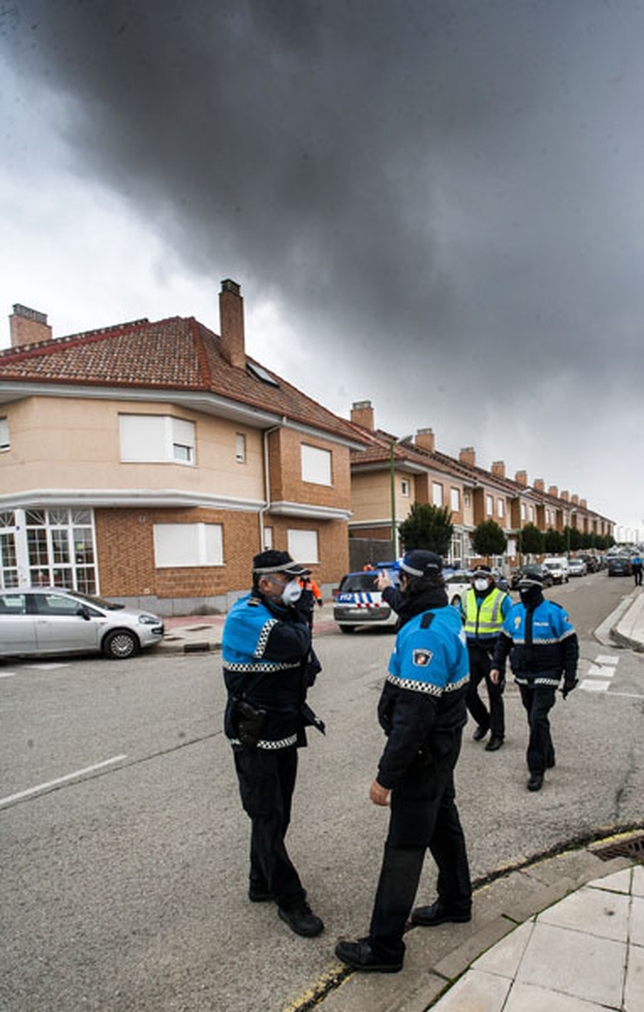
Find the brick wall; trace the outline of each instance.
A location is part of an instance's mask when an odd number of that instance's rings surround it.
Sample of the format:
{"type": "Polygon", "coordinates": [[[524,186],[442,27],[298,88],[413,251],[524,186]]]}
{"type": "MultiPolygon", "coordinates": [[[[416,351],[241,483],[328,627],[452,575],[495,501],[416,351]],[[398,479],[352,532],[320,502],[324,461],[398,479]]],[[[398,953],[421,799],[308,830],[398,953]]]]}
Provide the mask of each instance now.
{"type": "MultiPolygon", "coordinates": [[[[201,509],[96,509],[95,514],[97,549],[101,593],[107,597],[130,598],[157,597],[161,599],[215,597],[248,589],[251,581],[252,558],[259,550],[259,519],[257,513],[201,509]],[[200,523],[220,523],[223,528],[223,547],[225,564],[221,566],[186,567],[155,569],[153,527],[160,523],[200,523]]],[[[273,547],[280,550],[288,550],[288,529],[317,530],[320,564],[314,567],[315,577],[318,583],[336,584],[348,568],[348,546],[346,522],[269,516],[266,521],[273,529],[273,547]]]]}

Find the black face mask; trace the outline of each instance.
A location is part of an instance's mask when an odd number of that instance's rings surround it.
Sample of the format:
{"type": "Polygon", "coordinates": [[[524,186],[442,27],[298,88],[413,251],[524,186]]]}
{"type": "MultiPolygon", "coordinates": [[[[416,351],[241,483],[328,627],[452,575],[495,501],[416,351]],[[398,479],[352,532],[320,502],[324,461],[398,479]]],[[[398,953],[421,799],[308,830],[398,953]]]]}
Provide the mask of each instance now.
{"type": "Polygon", "coordinates": [[[527,588],[519,590],[521,602],[527,607],[536,607],[543,599],[543,594],[541,586],[531,586],[527,588]]]}

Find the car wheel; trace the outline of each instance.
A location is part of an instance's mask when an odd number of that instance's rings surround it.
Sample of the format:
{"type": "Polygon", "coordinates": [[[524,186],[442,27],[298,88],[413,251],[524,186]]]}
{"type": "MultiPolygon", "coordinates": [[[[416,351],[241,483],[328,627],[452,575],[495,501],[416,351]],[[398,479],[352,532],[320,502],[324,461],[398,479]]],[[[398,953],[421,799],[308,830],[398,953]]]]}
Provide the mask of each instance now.
{"type": "Polygon", "coordinates": [[[127,630],[114,630],[107,635],[103,643],[103,651],[106,657],[115,660],[121,660],[130,658],[136,655],[139,650],[139,642],[135,634],[127,630]]]}
{"type": "Polygon", "coordinates": [[[353,632],[355,627],[346,625],[340,625],[339,627],[341,632],[345,634],[349,634],[353,632]]]}

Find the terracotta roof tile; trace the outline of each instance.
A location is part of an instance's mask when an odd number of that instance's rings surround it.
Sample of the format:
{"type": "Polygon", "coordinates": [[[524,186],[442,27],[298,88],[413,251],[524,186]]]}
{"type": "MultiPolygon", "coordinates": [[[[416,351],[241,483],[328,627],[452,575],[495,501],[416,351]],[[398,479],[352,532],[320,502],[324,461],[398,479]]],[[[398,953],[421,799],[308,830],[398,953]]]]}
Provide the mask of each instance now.
{"type": "Polygon", "coordinates": [[[358,442],[367,442],[356,426],[340,418],[304,394],[266,367],[261,367],[276,380],[276,387],[265,382],[249,371],[233,367],[222,357],[219,337],[193,318],[174,317],[155,322],[145,320],[0,351],[0,381],[72,383],[82,387],[102,386],[210,392],[256,409],[285,416],[291,420],[358,442]]]}

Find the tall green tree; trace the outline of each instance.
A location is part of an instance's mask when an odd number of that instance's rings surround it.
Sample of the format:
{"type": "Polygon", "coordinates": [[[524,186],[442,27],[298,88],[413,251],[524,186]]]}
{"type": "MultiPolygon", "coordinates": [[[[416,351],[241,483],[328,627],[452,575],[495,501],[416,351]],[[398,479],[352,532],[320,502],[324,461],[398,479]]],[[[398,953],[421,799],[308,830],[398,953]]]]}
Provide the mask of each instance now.
{"type": "Polygon", "coordinates": [[[564,552],[566,548],[566,540],[563,533],[555,530],[551,527],[545,532],[544,539],[544,551],[549,555],[556,555],[564,552]]]}
{"type": "Polygon", "coordinates": [[[442,556],[448,556],[453,530],[453,525],[451,521],[451,510],[446,507],[438,507],[431,504],[422,504],[414,503],[406,519],[399,524],[399,536],[403,550],[422,549],[430,550],[442,556]]]}
{"type": "Polygon", "coordinates": [[[583,534],[576,528],[567,525],[563,530],[566,542],[566,550],[571,551],[576,551],[582,548],[583,534]]]}
{"type": "Polygon", "coordinates": [[[527,554],[539,554],[543,553],[544,547],[544,535],[534,523],[528,523],[521,530],[522,551],[527,554]]]}
{"type": "Polygon", "coordinates": [[[478,524],[471,537],[472,546],[475,553],[480,556],[484,556],[489,559],[490,556],[498,555],[502,555],[507,545],[507,538],[501,527],[492,519],[488,519],[478,524]]]}

